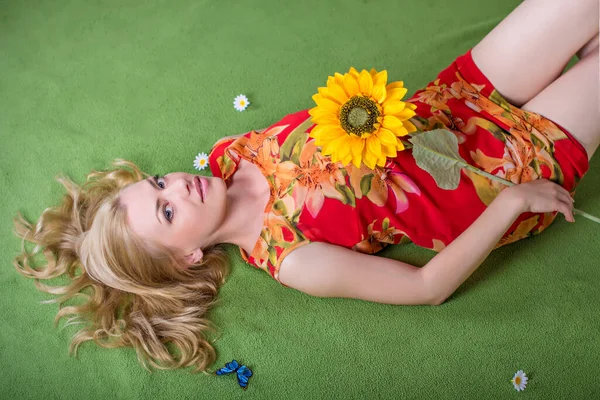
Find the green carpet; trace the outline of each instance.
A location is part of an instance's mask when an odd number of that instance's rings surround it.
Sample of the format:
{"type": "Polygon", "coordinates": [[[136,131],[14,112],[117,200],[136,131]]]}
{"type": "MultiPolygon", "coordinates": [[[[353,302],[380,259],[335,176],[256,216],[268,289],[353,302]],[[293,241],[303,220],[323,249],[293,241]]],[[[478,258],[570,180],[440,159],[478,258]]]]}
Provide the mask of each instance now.
{"type": "MultiPolygon", "coordinates": [[[[232,247],[232,272],[212,317],[221,329],[216,367],[236,358],[254,370],[247,392],[240,390],[232,376],[218,377],[190,374],[188,370],[147,372],[138,365],[133,349],[104,350],[88,343],[82,347],[78,359],[67,356],[67,347],[75,328],[53,329],[57,306],[39,304],[52,297],[36,290],[32,281],[17,275],[11,264],[21,244],[12,234],[12,217],[20,210],[29,219],[37,218],[45,208],[58,202],[64,192],[52,178],[63,172],[80,182],[89,170],[106,168],[118,156],[138,163],[146,172],[193,171],[192,162],[198,151],[208,151],[218,137],[266,127],[288,113],[312,107],[311,96],[330,74],[354,67],[387,69],[391,80],[404,80],[411,93],[430,81],[457,56],[471,48],[520,2],[516,0],[407,1],[331,0],[278,1],[134,0],[0,0],[0,181],[3,189],[0,212],[0,295],[2,328],[0,332],[0,399],[80,399],[329,398],[360,399],[369,398],[486,399],[490,398],[587,399],[600,397],[599,311],[600,307],[600,226],[579,217],[576,224],[567,224],[562,217],[542,235],[496,250],[478,271],[442,306],[391,306],[344,299],[318,299],[281,286],[263,272],[245,265],[232,247]],[[521,368],[531,377],[525,392],[517,394],[509,379],[521,368]],[[232,99],[243,92],[253,104],[243,114],[233,110],[232,99]]],[[[600,160],[597,156],[577,193],[577,208],[600,216],[600,160]]],[[[434,253],[409,244],[384,251],[384,255],[422,266],[434,253]]]]}

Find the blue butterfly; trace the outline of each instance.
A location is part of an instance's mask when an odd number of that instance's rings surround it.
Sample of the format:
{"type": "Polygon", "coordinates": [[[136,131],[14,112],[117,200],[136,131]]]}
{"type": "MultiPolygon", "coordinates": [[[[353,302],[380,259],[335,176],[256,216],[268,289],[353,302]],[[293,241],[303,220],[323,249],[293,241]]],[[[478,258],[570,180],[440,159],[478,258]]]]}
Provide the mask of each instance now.
{"type": "Polygon", "coordinates": [[[216,375],[223,375],[232,373],[237,371],[237,377],[239,386],[246,391],[249,379],[253,374],[251,370],[247,366],[243,365],[240,366],[236,360],[232,360],[230,363],[226,363],[226,366],[216,371],[216,375]]]}

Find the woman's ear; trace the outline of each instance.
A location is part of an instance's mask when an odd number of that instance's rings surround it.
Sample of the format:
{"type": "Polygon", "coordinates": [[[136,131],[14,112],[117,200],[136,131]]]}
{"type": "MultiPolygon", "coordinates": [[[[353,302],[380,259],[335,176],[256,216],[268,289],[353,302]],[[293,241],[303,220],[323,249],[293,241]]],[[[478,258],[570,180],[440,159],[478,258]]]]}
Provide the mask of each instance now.
{"type": "Polygon", "coordinates": [[[203,251],[199,248],[197,248],[185,256],[186,262],[190,265],[194,264],[202,260],[203,256],[203,251]]]}

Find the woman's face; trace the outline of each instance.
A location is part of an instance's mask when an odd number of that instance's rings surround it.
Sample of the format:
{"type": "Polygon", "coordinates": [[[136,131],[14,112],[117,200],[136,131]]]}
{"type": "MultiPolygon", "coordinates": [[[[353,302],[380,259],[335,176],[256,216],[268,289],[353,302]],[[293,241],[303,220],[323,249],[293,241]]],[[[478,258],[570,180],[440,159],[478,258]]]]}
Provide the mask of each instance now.
{"type": "MultiPolygon", "coordinates": [[[[120,202],[126,207],[129,226],[134,232],[145,239],[162,244],[187,255],[196,250],[215,243],[210,243],[211,237],[221,225],[225,217],[226,209],[226,184],[222,179],[177,172],[140,181],[123,189],[120,195],[120,202]]],[[[194,262],[199,260],[189,260],[194,262]]]]}

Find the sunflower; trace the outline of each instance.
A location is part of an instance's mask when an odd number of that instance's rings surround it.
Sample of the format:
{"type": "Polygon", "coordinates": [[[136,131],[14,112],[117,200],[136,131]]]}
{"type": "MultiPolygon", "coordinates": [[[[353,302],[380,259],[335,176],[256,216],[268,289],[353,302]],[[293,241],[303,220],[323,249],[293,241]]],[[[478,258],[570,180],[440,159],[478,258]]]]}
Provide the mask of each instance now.
{"type": "Polygon", "coordinates": [[[387,71],[363,70],[359,73],[354,67],[345,74],[336,73],[333,77],[328,78],[326,87],[319,88],[318,93],[312,97],[317,105],[309,111],[313,121],[316,125],[311,132],[310,136],[316,139],[316,146],[322,146],[322,155],[331,156],[332,162],[340,162],[344,165],[352,163],[359,169],[361,162],[371,169],[376,166],[384,167],[387,157],[395,157],[398,151],[404,150],[404,143],[398,138],[416,131],[416,127],[408,120],[415,115],[415,104],[400,101],[408,91],[400,81],[387,84],[387,71]]]}

